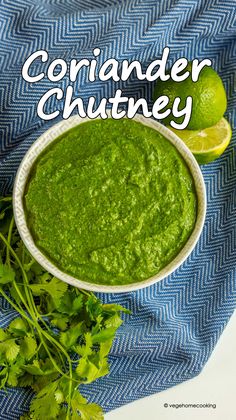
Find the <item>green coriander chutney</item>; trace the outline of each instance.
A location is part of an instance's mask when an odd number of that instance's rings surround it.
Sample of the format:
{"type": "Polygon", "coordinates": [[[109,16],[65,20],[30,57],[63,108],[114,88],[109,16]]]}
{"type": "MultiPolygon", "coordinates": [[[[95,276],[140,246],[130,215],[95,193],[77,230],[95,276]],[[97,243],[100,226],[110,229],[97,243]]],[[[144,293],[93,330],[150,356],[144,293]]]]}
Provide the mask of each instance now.
{"type": "Polygon", "coordinates": [[[128,284],[146,279],[156,274],[176,256],[184,245],[192,232],[196,221],[197,201],[193,179],[188,168],[176,148],[158,132],[140,123],[126,119],[119,120],[107,119],[83,123],[58,137],[38,159],[30,175],[25,193],[25,207],[28,225],[37,246],[43,253],[63,271],[79,279],[93,283],[113,285],[128,284]]]}

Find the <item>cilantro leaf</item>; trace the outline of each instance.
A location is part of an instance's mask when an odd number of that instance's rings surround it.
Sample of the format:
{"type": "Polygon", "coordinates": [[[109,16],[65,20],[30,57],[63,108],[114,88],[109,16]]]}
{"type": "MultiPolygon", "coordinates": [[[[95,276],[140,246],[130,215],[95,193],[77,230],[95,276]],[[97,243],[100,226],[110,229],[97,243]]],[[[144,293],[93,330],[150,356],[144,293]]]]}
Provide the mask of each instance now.
{"type": "Polygon", "coordinates": [[[113,340],[108,340],[108,341],[101,343],[100,346],[99,354],[101,358],[101,359],[106,357],[109,353],[112,346],[113,340]]]}
{"type": "Polygon", "coordinates": [[[30,374],[36,376],[34,375],[44,376],[45,374],[45,373],[41,368],[39,361],[36,359],[35,359],[32,364],[28,364],[24,366],[24,370],[30,374]]]}
{"type": "Polygon", "coordinates": [[[97,378],[98,371],[99,369],[87,358],[81,358],[78,363],[76,370],[77,375],[86,383],[86,382],[89,383],[95,380],[95,378],[97,378]]]}
{"type": "Polygon", "coordinates": [[[68,323],[69,322],[68,317],[64,317],[62,314],[56,313],[52,315],[54,316],[53,317],[50,322],[51,322],[51,325],[57,327],[59,330],[64,331],[67,329],[68,323]]]}
{"type": "Polygon", "coordinates": [[[90,295],[87,300],[86,304],[86,308],[89,315],[92,320],[96,320],[96,319],[101,313],[102,312],[102,308],[100,302],[94,295],[90,295]]]}
{"type": "Polygon", "coordinates": [[[79,336],[80,338],[83,332],[83,327],[84,323],[82,322],[81,322],[76,325],[77,326],[72,327],[65,332],[62,332],[60,335],[60,341],[64,346],[65,348],[70,349],[77,343],[79,336]]]}
{"type": "Polygon", "coordinates": [[[6,350],[6,352],[5,354],[8,361],[10,362],[16,359],[16,358],[20,351],[20,346],[16,344],[14,340],[13,341],[11,340],[12,341],[11,343],[6,350]]]}
{"type": "Polygon", "coordinates": [[[77,296],[74,292],[73,290],[69,289],[65,295],[64,295],[62,300],[61,300],[60,304],[57,308],[60,312],[61,313],[71,316],[76,315],[82,310],[84,303],[84,296],[81,294],[77,296]]]}
{"type": "Polygon", "coordinates": [[[78,376],[82,379],[84,383],[90,383],[102,376],[106,375],[109,372],[107,360],[105,358],[99,359],[96,354],[93,359],[93,357],[83,357],[80,359],[76,368],[76,372],[78,376]]]}
{"type": "Polygon", "coordinates": [[[1,263],[0,266],[0,284],[5,284],[13,282],[15,279],[15,274],[14,270],[10,267],[1,263]]]}
{"type": "Polygon", "coordinates": [[[29,327],[27,323],[24,319],[17,317],[19,318],[15,318],[10,324],[8,328],[8,331],[12,333],[14,335],[18,336],[22,336],[26,335],[26,334],[29,329],[29,327]]]}
{"type": "Polygon", "coordinates": [[[0,329],[0,342],[6,341],[6,340],[10,337],[9,334],[7,334],[1,327],[0,329]]]}
{"type": "Polygon", "coordinates": [[[22,356],[27,360],[31,359],[34,355],[37,348],[37,344],[36,340],[32,337],[30,336],[26,336],[28,337],[24,337],[22,341],[21,340],[20,351],[22,356]]]}
{"type": "Polygon", "coordinates": [[[116,329],[120,327],[120,326],[123,322],[118,313],[115,313],[115,314],[106,320],[105,325],[108,328],[112,328],[116,329]]]}
{"type": "Polygon", "coordinates": [[[64,402],[64,396],[63,392],[59,389],[55,392],[54,396],[58,404],[60,404],[64,402]]]}
{"type": "Polygon", "coordinates": [[[34,379],[33,375],[26,373],[25,373],[20,377],[18,379],[18,386],[21,387],[25,387],[32,386],[34,381],[34,379]]]}
{"type": "Polygon", "coordinates": [[[59,405],[55,397],[55,393],[59,384],[56,382],[51,382],[53,383],[50,383],[41,390],[33,399],[30,406],[31,412],[35,419],[40,420],[54,420],[59,412],[59,405]]]}
{"type": "Polygon", "coordinates": [[[89,403],[91,404],[78,404],[78,409],[80,413],[82,420],[102,420],[103,418],[103,413],[101,407],[94,403],[89,403]]]}
{"type": "Polygon", "coordinates": [[[21,367],[17,362],[9,367],[8,374],[7,385],[13,387],[18,385],[18,379],[22,372],[21,367]]]}
{"type": "Polygon", "coordinates": [[[8,367],[3,367],[5,368],[1,369],[0,374],[0,378],[3,378],[0,381],[0,389],[2,389],[6,386],[8,375],[8,367]]]}
{"type": "Polygon", "coordinates": [[[96,334],[92,336],[92,341],[95,345],[95,343],[100,343],[105,342],[114,338],[116,332],[116,328],[112,327],[111,327],[102,330],[96,334]]]}
{"type": "Polygon", "coordinates": [[[78,420],[78,412],[79,412],[82,419],[85,420],[101,420],[103,419],[103,415],[101,407],[94,403],[90,404],[88,404],[86,399],[78,392],[74,392],[72,398],[71,402],[73,414],[72,419],[78,420]]]}
{"type": "Polygon", "coordinates": [[[30,364],[24,365],[24,370],[29,373],[36,376],[42,376],[49,375],[55,372],[55,370],[52,365],[48,364],[47,365],[47,361],[43,363],[42,361],[40,365],[40,363],[38,359],[34,359],[32,364],[30,364]]]}
{"type": "Polygon", "coordinates": [[[76,353],[83,357],[85,357],[91,355],[92,353],[93,340],[91,335],[92,334],[87,332],[85,335],[85,340],[86,344],[84,345],[76,346],[75,349],[76,353]]]}
{"type": "Polygon", "coordinates": [[[9,362],[13,362],[16,358],[19,353],[20,349],[20,345],[16,344],[14,339],[9,339],[1,343],[0,344],[0,353],[1,353],[5,354],[6,360],[9,362]]]}
{"type": "Polygon", "coordinates": [[[103,310],[109,312],[123,312],[127,314],[129,314],[132,312],[129,309],[125,308],[118,304],[104,304],[103,306],[103,310]]]}
{"type": "Polygon", "coordinates": [[[56,303],[59,304],[62,297],[65,293],[66,292],[68,287],[67,283],[63,282],[57,278],[53,277],[49,282],[37,284],[30,285],[30,287],[32,291],[35,296],[39,296],[46,293],[49,294],[56,303]]]}

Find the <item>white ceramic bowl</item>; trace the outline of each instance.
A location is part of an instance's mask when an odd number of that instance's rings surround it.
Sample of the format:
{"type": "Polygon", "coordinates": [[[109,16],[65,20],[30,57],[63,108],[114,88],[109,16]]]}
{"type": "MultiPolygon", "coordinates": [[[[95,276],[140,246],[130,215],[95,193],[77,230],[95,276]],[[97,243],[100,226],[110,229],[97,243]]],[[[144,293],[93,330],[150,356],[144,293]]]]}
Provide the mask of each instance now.
{"type": "Polygon", "coordinates": [[[68,119],[60,122],[53,126],[37,139],[30,148],[23,159],[18,169],[14,185],[13,196],[13,204],[15,220],[20,235],[26,247],[38,263],[55,276],[63,281],[79,288],[99,292],[114,292],[118,293],[132,291],[143,288],[163,279],[179,267],[192,251],[198,240],[204,225],[206,210],[206,195],[205,186],[202,174],[198,164],[192,154],[182,141],[172,132],[164,126],[152,119],[148,119],[138,115],[133,119],[156,130],[165,136],[176,148],[183,157],[189,168],[194,180],[197,195],[198,203],[197,217],[195,227],[187,242],[176,257],[156,275],[143,281],[125,285],[118,285],[114,286],[94,284],[77,279],[70,275],[65,273],[58,268],[45,256],[42,253],[36,246],[27,225],[26,219],[23,206],[23,197],[26,183],[33,164],[42,151],[60,135],[71,128],[79,124],[90,120],[87,118],[82,118],[78,116],[74,116],[68,119]]]}

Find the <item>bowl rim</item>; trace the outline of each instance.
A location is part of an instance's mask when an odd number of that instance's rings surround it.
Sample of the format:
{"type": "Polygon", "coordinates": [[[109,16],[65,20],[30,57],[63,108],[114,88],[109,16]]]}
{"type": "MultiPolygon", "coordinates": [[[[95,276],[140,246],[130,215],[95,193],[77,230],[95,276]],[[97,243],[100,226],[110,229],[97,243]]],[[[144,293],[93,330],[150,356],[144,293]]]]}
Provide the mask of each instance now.
{"type": "MultiPolygon", "coordinates": [[[[158,273],[150,278],[137,282],[125,285],[107,285],[95,283],[90,283],[76,278],[62,271],[43,254],[36,246],[27,225],[23,203],[23,198],[27,180],[32,167],[36,160],[46,147],[54,141],[59,136],[74,127],[82,123],[93,120],[87,117],[83,118],[78,115],[73,116],[67,119],[54,124],[39,137],[35,141],[28,150],[22,160],[16,174],[13,190],[13,209],[16,225],[20,235],[26,247],[35,260],[45,269],[53,275],[63,281],[75,287],[95,292],[114,293],[122,293],[134,291],[144,288],[162,280],[176,270],[187,258],[194,248],[198,240],[203,229],[206,213],[206,190],[203,176],[199,166],[193,155],[181,139],[176,134],[160,123],[152,118],[147,118],[139,113],[132,119],[156,130],[174,145],[185,161],[189,169],[194,181],[197,198],[197,216],[194,228],[189,238],[183,247],[173,260],[158,273]]],[[[111,118],[111,112],[107,111],[108,118],[111,118]]],[[[101,119],[100,117],[95,119],[101,119]]]]}

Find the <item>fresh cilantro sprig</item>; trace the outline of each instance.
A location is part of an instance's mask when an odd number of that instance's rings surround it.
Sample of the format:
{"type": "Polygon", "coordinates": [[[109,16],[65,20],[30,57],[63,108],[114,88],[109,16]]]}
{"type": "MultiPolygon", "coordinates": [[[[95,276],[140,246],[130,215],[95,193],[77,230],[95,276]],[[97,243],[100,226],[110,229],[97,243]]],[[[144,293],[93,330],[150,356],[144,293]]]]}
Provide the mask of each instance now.
{"type": "Polygon", "coordinates": [[[29,411],[20,419],[45,420],[74,420],[80,418],[84,420],[97,420],[103,418],[101,407],[93,403],[88,403],[79,390],[79,385],[89,383],[109,373],[108,357],[116,331],[122,323],[120,312],[129,312],[119,305],[113,304],[104,304],[92,293],[77,289],[62,282],[46,271],[35,261],[25,247],[16,229],[12,212],[11,197],[0,198],[0,293],[18,313],[18,317],[13,320],[7,328],[0,328],[0,388],[13,387],[30,387],[36,392],[31,402],[29,411]]]}

